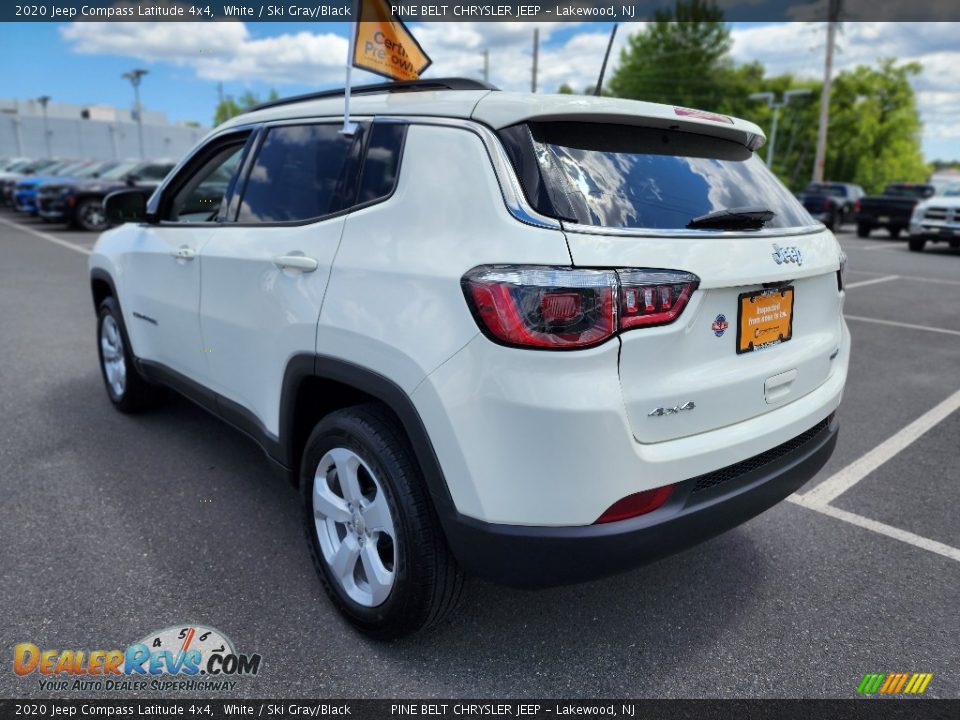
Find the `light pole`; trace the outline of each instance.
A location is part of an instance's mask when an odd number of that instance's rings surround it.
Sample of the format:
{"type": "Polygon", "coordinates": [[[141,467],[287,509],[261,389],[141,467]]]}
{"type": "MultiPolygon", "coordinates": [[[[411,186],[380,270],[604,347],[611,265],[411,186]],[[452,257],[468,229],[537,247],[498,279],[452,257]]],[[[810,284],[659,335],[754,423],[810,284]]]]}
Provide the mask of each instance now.
{"type": "Polygon", "coordinates": [[[50,132],[48,122],[48,112],[47,107],[51,97],[44,95],[37,98],[37,102],[41,105],[42,109],[45,145],[46,149],[46,154],[48,158],[52,157],[50,136],[50,132]]]}
{"type": "Polygon", "coordinates": [[[130,81],[134,90],[139,142],[140,152],[140,158],[145,159],[144,145],[142,123],[142,107],[140,101],[139,88],[142,77],[149,72],[144,69],[135,69],[123,74],[122,78],[130,81]]]}
{"type": "Polygon", "coordinates": [[[775,150],[777,134],[779,115],[781,109],[789,104],[790,100],[794,97],[808,95],[812,92],[808,89],[796,89],[784,91],[782,101],[777,102],[774,92],[760,92],[751,94],[748,99],[755,100],[763,100],[773,109],[773,118],[769,142],[766,155],[766,165],[772,168],[775,150]]]}

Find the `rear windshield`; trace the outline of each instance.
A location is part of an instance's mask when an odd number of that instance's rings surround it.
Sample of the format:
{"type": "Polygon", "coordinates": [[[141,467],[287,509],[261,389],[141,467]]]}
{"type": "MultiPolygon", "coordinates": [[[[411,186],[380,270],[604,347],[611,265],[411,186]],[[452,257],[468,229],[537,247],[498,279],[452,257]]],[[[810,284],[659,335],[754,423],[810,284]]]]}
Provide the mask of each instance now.
{"type": "Polygon", "coordinates": [[[541,213],[581,224],[614,228],[685,229],[693,219],[716,211],[746,207],[767,209],[775,213],[765,228],[804,227],[815,223],[804,208],[750,150],[735,142],[689,133],[620,125],[572,122],[546,122],[517,125],[500,132],[519,175],[530,204],[541,213]]]}

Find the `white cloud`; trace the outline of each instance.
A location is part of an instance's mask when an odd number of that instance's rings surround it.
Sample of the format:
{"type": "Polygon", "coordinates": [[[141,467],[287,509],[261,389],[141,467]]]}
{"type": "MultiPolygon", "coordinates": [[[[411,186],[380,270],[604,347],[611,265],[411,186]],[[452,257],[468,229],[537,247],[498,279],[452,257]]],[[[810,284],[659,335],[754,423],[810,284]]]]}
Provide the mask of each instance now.
{"type": "MultiPolygon", "coordinates": [[[[255,38],[242,22],[190,23],[81,23],[61,26],[61,35],[77,53],[121,55],[193,68],[198,77],[213,80],[262,81],[278,88],[288,84],[323,86],[343,82],[347,38],[328,32],[302,32],[255,38]]],[[[482,77],[483,49],[490,50],[490,80],[506,90],[526,90],[530,88],[533,28],[540,28],[538,90],[551,93],[564,82],[581,91],[596,82],[610,30],[583,23],[573,35],[568,30],[577,23],[465,22],[460,23],[418,23],[410,27],[434,62],[427,75],[482,77]]],[[[960,92],[956,87],[956,69],[960,64],[957,23],[895,23],[847,22],[838,37],[835,71],[863,64],[873,65],[882,57],[921,61],[925,72],[913,81],[925,127],[925,139],[954,140],[960,158],[960,129],[956,120],[960,106],[960,92]]],[[[802,77],[821,78],[826,31],[825,23],[793,23],[738,26],[732,29],[732,55],[736,62],[761,61],[770,75],[792,72],[802,77]]],[[[606,74],[609,79],[630,36],[642,29],[646,23],[621,23],[606,74]]],[[[377,82],[382,79],[358,70],[354,82],[377,82]]]]}
{"type": "Polygon", "coordinates": [[[347,50],[347,39],[332,33],[308,33],[285,34],[257,39],[252,37],[244,23],[226,21],[211,23],[168,22],[120,23],[80,22],[61,26],[61,36],[79,53],[124,55],[150,62],[162,62],[194,68],[198,77],[213,80],[261,80],[274,84],[316,84],[342,81],[347,50]]]}

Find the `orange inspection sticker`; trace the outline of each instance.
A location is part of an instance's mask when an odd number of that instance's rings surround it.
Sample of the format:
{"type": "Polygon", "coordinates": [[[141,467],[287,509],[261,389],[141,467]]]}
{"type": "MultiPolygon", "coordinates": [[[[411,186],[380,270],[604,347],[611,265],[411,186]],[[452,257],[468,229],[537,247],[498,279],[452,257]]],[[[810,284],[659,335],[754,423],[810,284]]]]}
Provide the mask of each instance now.
{"type": "Polygon", "coordinates": [[[738,332],[737,354],[746,353],[790,340],[792,336],[794,293],[794,287],[786,287],[740,294],[739,299],[738,332]]]}

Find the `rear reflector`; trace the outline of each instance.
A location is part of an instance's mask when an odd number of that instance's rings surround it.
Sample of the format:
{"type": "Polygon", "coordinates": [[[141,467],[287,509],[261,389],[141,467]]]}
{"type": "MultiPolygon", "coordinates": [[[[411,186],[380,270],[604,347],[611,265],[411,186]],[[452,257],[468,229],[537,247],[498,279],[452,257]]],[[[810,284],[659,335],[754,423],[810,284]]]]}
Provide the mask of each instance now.
{"type": "Polygon", "coordinates": [[[631,518],[646,514],[661,507],[670,497],[675,485],[669,485],[633,494],[619,500],[610,507],[596,520],[595,524],[614,522],[631,518]]]}

